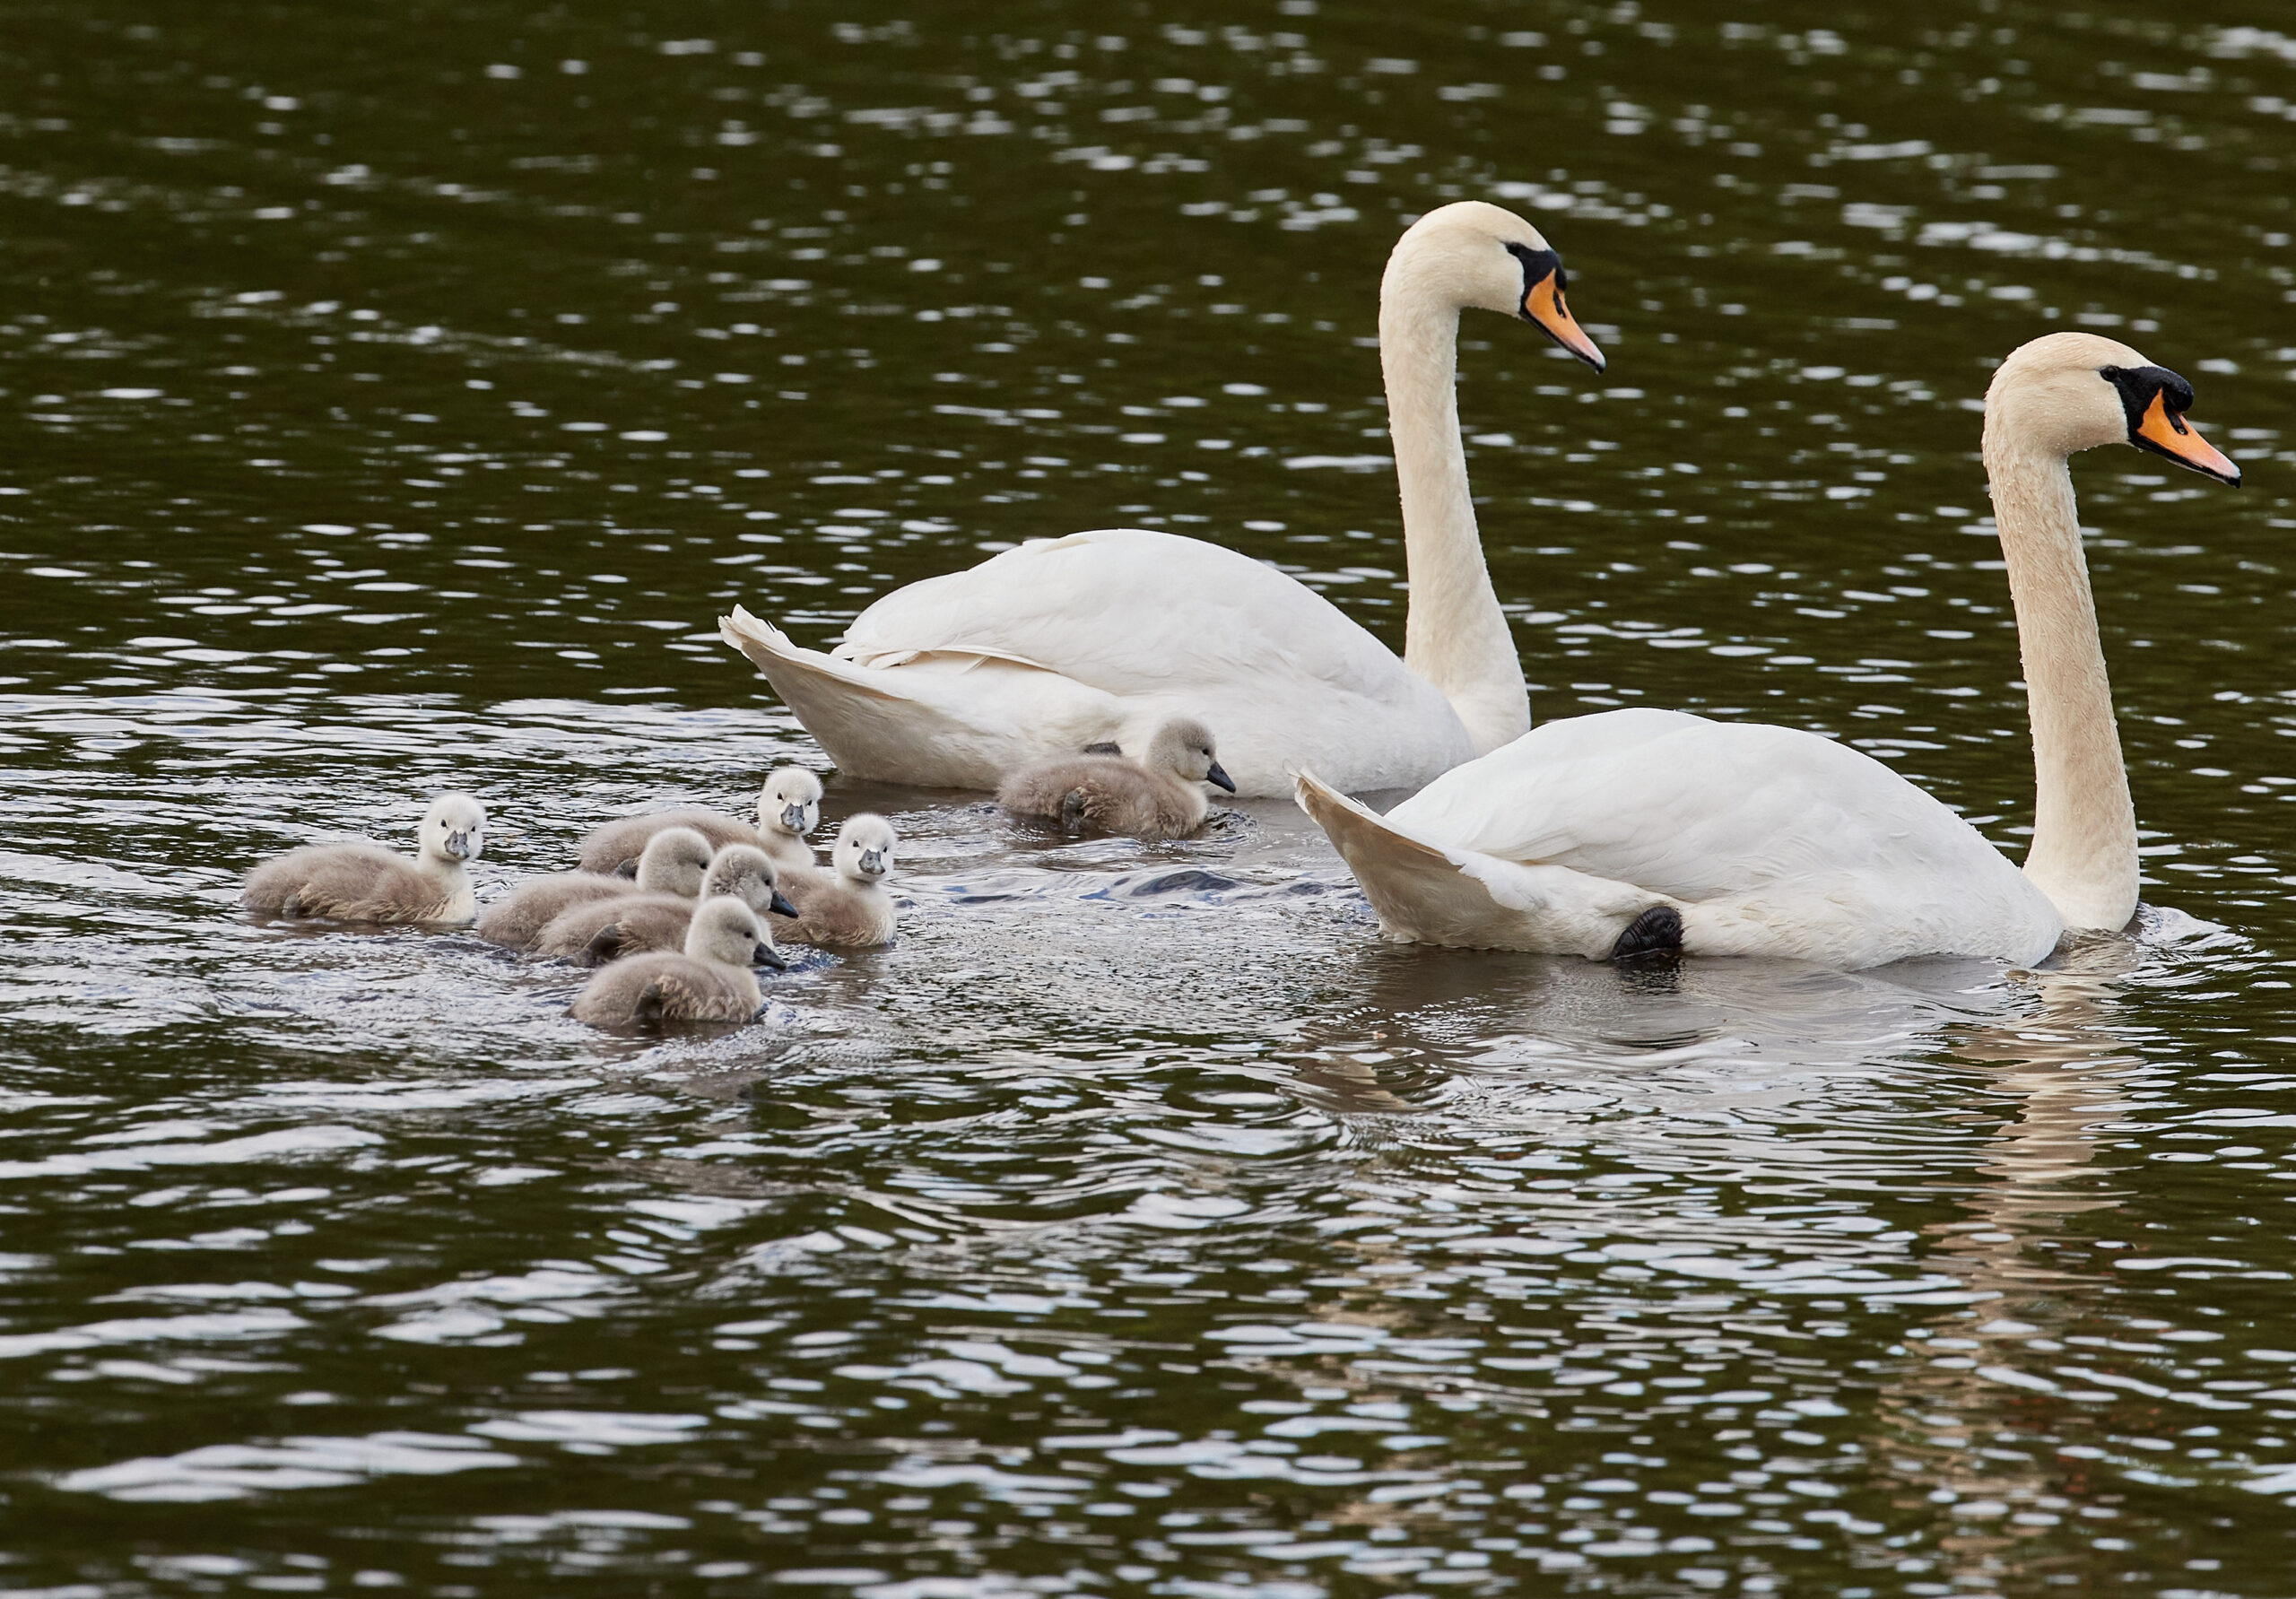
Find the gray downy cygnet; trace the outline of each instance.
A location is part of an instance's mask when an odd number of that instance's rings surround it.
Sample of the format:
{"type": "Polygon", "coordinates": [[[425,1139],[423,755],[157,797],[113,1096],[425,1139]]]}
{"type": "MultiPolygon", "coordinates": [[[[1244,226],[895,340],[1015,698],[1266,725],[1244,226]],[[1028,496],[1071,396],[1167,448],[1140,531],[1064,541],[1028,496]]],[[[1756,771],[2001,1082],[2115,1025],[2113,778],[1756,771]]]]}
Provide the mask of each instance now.
{"type": "Polygon", "coordinates": [[[579,865],[586,872],[628,875],[648,839],[665,827],[683,826],[701,833],[714,849],[739,842],[763,847],[784,865],[813,866],[814,856],[804,837],[818,822],[822,789],[818,777],[803,768],[787,767],[771,771],[761,792],[756,826],[710,809],[691,807],[622,819],[594,830],[581,844],[579,865]]]}
{"type": "Polygon", "coordinates": [[[573,1004],[571,1013],[578,1019],[599,1027],[625,1029],[679,1022],[745,1022],[754,1016],[763,999],[752,966],[783,969],[786,966],[757,913],[736,899],[723,896],[703,900],[694,911],[682,953],[657,952],[636,955],[604,967],[589,980],[573,1004]]]}
{"type": "Polygon", "coordinates": [[[1212,734],[1199,721],[1180,717],[1160,725],[1139,761],[1111,754],[1090,753],[1046,760],[1012,774],[997,792],[998,804],[1014,817],[1054,824],[1069,832],[1093,830],[1152,839],[1181,837],[1200,828],[1209,811],[1203,786],[1207,781],[1232,793],[1235,786],[1217,760],[1212,734]]]}
{"type": "Polygon", "coordinates": [[[483,804],[468,794],[450,793],[433,800],[418,828],[418,852],[410,859],[366,842],[306,847],[259,865],[248,874],[241,901],[250,910],[292,917],[383,923],[468,924],[474,914],[474,899],[466,864],[482,854],[486,815],[483,804]]]}
{"type": "Polygon", "coordinates": [[[882,884],[892,870],[898,837],[891,822],[880,815],[864,813],[847,819],[832,850],[831,869],[784,873],[783,889],[798,910],[797,921],[781,934],[787,941],[835,948],[859,949],[883,943],[892,938],[897,909],[882,884]]]}
{"type": "Polygon", "coordinates": [[[808,769],[787,766],[770,773],[761,793],[759,806],[759,833],[762,847],[782,868],[813,869],[818,862],[808,836],[819,823],[823,788],[818,777],[808,769]]]}
{"type": "MultiPolygon", "coordinates": [[[[561,913],[542,929],[533,946],[536,952],[596,966],[639,953],[683,949],[697,901],[671,895],[639,891],[576,905],[561,913]]],[[[777,889],[780,873],[771,857],[757,846],[734,844],[717,852],[702,881],[700,899],[731,896],[750,906],[761,918],[770,913],[794,917],[796,909],[777,889]]]]}
{"type": "MultiPolygon", "coordinates": [[[[558,916],[574,905],[623,896],[632,891],[631,880],[620,876],[576,872],[552,874],[520,883],[510,894],[487,907],[478,918],[477,932],[491,943],[531,952],[543,930],[558,916]]],[[[641,891],[673,894],[690,899],[698,896],[713,852],[707,839],[691,829],[666,829],[645,843],[638,869],[638,886],[641,891]]]]}

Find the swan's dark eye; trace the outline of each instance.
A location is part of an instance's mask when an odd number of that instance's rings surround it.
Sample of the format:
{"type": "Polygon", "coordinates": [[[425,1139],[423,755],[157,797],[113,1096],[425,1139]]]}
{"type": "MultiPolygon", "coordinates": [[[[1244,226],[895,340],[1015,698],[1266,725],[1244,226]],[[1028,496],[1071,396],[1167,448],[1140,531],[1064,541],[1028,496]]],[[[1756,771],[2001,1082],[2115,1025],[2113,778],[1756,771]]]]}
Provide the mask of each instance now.
{"type": "Polygon", "coordinates": [[[2189,383],[2178,373],[2158,366],[2134,368],[2110,366],[2100,369],[2100,376],[2115,387],[2122,400],[2133,435],[2137,431],[2156,395],[2162,400],[2165,409],[2178,418],[2191,408],[2196,395],[2189,383]]]}
{"type": "Polygon", "coordinates": [[[1566,286],[1559,256],[1553,249],[1535,250],[1525,245],[1510,242],[1506,247],[1510,255],[1514,256],[1523,268],[1525,293],[1552,274],[1554,277],[1558,292],[1566,286]]]}

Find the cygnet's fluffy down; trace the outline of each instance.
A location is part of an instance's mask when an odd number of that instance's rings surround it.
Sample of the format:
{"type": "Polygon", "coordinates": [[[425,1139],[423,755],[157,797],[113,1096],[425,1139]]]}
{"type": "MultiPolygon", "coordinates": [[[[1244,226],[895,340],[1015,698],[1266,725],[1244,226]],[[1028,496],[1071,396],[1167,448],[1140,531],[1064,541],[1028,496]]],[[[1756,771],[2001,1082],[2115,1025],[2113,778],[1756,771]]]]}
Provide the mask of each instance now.
{"type": "Polygon", "coordinates": [[[1088,753],[1044,761],[1013,774],[998,790],[998,804],[1014,817],[1054,824],[1072,832],[1093,830],[1147,839],[1184,837],[1203,824],[1209,809],[1203,786],[1207,781],[1232,793],[1236,787],[1216,759],[1212,734],[1201,723],[1190,718],[1173,718],[1159,726],[1139,762],[1113,754],[1088,753]]]}
{"type": "MultiPolygon", "coordinates": [[[[640,891],[576,905],[561,913],[542,929],[533,946],[537,952],[596,966],[638,953],[683,950],[697,901],[674,896],[640,891]]],[[[776,887],[779,873],[770,856],[756,846],[736,844],[719,850],[710,863],[701,885],[701,899],[729,896],[746,904],[762,918],[770,912],[794,917],[796,910],[776,887]]]]}
{"type": "Polygon", "coordinates": [[[684,808],[623,819],[596,829],[582,842],[579,863],[585,872],[627,874],[649,838],[665,827],[686,827],[702,834],[715,849],[736,843],[761,847],[783,865],[813,866],[815,858],[805,837],[818,822],[822,789],[819,778],[805,769],[790,767],[770,772],[760,795],[756,826],[707,808],[684,808]]]}
{"type": "Polygon", "coordinates": [[[817,858],[807,837],[819,823],[823,788],[817,776],[804,768],[787,767],[770,773],[761,792],[759,807],[759,833],[762,847],[782,868],[814,869],[817,858]]]}
{"type": "MultiPolygon", "coordinates": [[[[477,931],[483,938],[515,949],[532,951],[544,929],[556,917],[573,905],[624,896],[632,891],[629,878],[587,873],[565,873],[528,881],[487,908],[478,919],[477,931]]],[[[713,852],[707,839],[692,830],[679,828],[660,831],[644,845],[638,870],[638,886],[641,891],[675,895],[691,900],[700,893],[713,852]]]]}
{"type": "Polygon", "coordinates": [[[474,899],[465,863],[481,855],[486,818],[483,804],[467,794],[449,793],[432,802],[418,829],[418,851],[411,859],[363,842],[301,847],[257,867],[248,875],[241,899],[248,909],[286,917],[383,923],[467,924],[474,914],[474,899]]]}
{"type": "Polygon", "coordinates": [[[846,820],[833,849],[831,869],[784,873],[781,885],[799,913],[796,923],[782,933],[786,940],[827,947],[854,949],[880,945],[892,938],[896,919],[895,906],[882,884],[893,867],[897,836],[891,823],[882,815],[864,813],[846,820]]]}
{"type": "Polygon", "coordinates": [[[683,952],[640,954],[607,965],[588,981],[571,1006],[574,1017],[602,1028],[633,1028],[683,1022],[745,1022],[753,1017],[762,1000],[753,964],[781,969],[785,966],[756,913],[738,899],[722,896],[703,900],[694,911],[683,952]]]}

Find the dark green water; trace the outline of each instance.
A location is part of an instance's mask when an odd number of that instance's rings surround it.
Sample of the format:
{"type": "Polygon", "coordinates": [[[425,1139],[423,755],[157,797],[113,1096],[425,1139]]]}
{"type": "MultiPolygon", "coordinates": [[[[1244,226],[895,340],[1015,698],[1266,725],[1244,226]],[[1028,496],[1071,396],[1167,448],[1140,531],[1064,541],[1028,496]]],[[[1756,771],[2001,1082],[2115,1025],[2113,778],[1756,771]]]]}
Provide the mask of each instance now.
{"type": "Polygon", "coordinates": [[[2296,372],[2296,22],[2273,7],[1499,4],[263,6],[0,5],[0,1591],[65,1596],[271,1592],[1179,1595],[2243,1594],[2296,1592],[2296,1170],[2290,398],[2296,372]],[[1399,644],[1401,552],[1371,333],[1378,271],[1405,217],[1469,195],[1512,204],[1548,230],[1612,368],[1597,380],[1500,318],[1470,320],[1462,397],[1486,535],[1541,717],[1640,702],[1824,728],[1889,759],[2017,847],[2031,796],[2013,638],[1976,458],[1977,395],[2004,352],[2052,326],[2107,327],[2196,384],[2196,420],[2248,470],[2237,494],[2118,450],[2075,466],[2151,873],[2142,925],[2031,976],[1972,963],[1862,974],[1709,962],[1654,982],[1597,966],[1387,949],[1324,840],[1284,805],[1245,805],[1191,843],[1046,845],[965,797],[829,782],[829,816],[882,807],[906,834],[900,944],[779,978],[763,1025],[657,1047],[601,1039],[563,1016],[575,978],[457,936],[258,928],[234,911],[236,876],[266,852],[350,830],[400,839],[431,789],[467,786],[496,812],[483,881],[561,865],[588,825],[672,799],[740,804],[770,763],[821,755],[712,630],[736,600],[820,644],[873,595],[1025,537],[1124,523],[1188,530],[1287,565],[1399,644]]]}

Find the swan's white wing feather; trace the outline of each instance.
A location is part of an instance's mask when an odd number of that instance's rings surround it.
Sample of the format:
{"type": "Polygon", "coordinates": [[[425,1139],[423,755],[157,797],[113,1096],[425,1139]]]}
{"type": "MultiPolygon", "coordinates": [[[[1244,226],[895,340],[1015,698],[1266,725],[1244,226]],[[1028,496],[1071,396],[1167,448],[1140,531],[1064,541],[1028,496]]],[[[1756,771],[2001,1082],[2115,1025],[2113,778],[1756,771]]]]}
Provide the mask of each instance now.
{"type": "Polygon", "coordinates": [[[1320,595],[1275,569],[1204,541],[1140,530],[1110,530],[1025,544],[973,568],[900,588],[867,608],[833,654],[808,650],[740,608],[720,623],[725,638],[751,658],[835,759],[853,774],[917,784],[995,788],[1016,768],[1109,739],[1135,750],[1170,715],[1192,715],[1213,728],[1222,764],[1247,797],[1287,793],[1292,770],[1313,765],[1355,790],[1405,786],[1474,754],[1468,734],[1443,695],[1320,595]]]}
{"type": "Polygon", "coordinates": [[[1121,727],[1126,711],[1118,700],[1056,673],[982,657],[928,656],[896,670],[873,669],[798,646],[779,630],[738,606],[720,621],[721,636],[751,659],[804,723],[851,775],[927,786],[994,786],[1004,770],[1037,752],[1072,752],[1121,727]]]}
{"type": "Polygon", "coordinates": [[[2059,926],[2044,895],[1962,818],[1877,760],[1843,744],[1797,730],[1638,708],[1547,724],[1486,757],[1452,769],[1389,814],[1388,824],[1433,846],[1521,865],[1559,866],[1596,881],[1624,884],[1684,908],[1687,947],[1709,952],[1791,953],[1847,965],[1866,965],[1916,953],[1976,953],[2035,960],[2054,946],[2059,926]]]}
{"type": "Polygon", "coordinates": [[[884,665],[932,654],[970,655],[1036,666],[1112,694],[1179,692],[1205,679],[1320,682],[1345,693],[1392,699],[1405,673],[1393,652],[1312,589],[1268,565],[1208,542],[1148,530],[1114,528],[1023,543],[973,568],[911,584],[876,601],[856,619],[834,655],[862,665],[884,665]]]}
{"type": "Polygon", "coordinates": [[[1561,864],[1684,899],[1698,899],[1827,868],[1943,866],[2000,856],[1952,811],[1882,763],[1845,744],[1799,730],[1764,725],[1722,723],[1679,712],[1634,709],[1552,722],[1482,760],[1452,770],[1395,810],[1394,818],[1422,837],[1517,861],[1561,864]]]}
{"type": "Polygon", "coordinates": [[[1297,801],[1324,830],[1355,875],[1389,935],[1398,940],[1460,947],[1514,949],[1598,958],[1608,954],[1628,925],[1654,903],[1653,896],[1632,885],[1610,882],[1556,865],[1518,864],[1478,852],[1432,844],[1303,772],[1294,786],[1297,801]]]}

